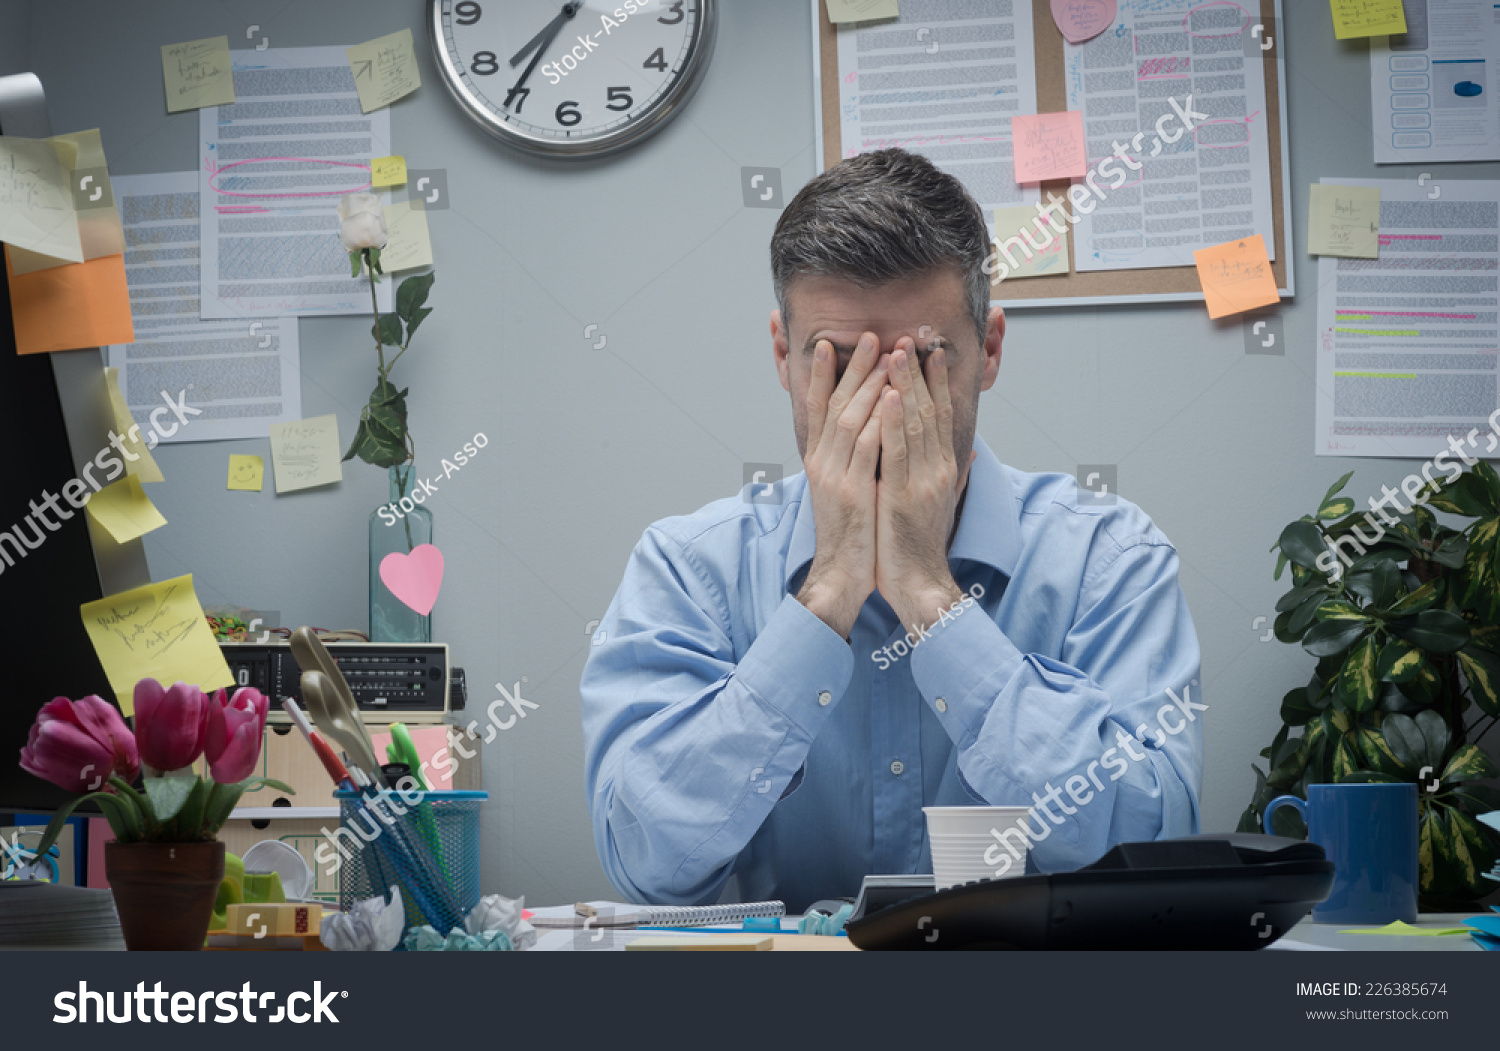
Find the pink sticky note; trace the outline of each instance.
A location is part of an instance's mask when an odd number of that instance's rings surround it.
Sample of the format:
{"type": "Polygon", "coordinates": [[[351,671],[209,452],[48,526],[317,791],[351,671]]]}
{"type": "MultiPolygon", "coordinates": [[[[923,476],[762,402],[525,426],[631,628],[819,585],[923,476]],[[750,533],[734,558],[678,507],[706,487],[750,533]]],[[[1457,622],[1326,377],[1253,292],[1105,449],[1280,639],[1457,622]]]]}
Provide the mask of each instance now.
{"type": "Polygon", "coordinates": [[[408,554],[394,552],[385,556],[380,565],[380,577],[385,586],[402,602],[423,616],[428,615],[433,607],[440,589],[444,570],[444,560],[440,551],[432,544],[419,544],[408,554]]]}
{"type": "MultiPolygon", "coordinates": [[[[408,725],[407,729],[418,756],[420,774],[430,790],[452,790],[452,774],[457,760],[450,750],[445,757],[439,755],[449,748],[449,726],[422,726],[408,725]]],[[[369,733],[373,750],[378,758],[384,759],[387,755],[386,748],[391,742],[390,732],[380,732],[371,728],[369,733]]]]}
{"type": "Polygon", "coordinates": [[[1092,38],[1113,24],[1117,11],[1116,0],[1051,0],[1051,14],[1067,41],[1077,44],[1092,38]]]}
{"type": "Polygon", "coordinates": [[[1035,183],[1046,180],[1083,177],[1088,169],[1081,111],[1029,115],[1016,115],[1011,118],[1016,183],[1035,183]]]}

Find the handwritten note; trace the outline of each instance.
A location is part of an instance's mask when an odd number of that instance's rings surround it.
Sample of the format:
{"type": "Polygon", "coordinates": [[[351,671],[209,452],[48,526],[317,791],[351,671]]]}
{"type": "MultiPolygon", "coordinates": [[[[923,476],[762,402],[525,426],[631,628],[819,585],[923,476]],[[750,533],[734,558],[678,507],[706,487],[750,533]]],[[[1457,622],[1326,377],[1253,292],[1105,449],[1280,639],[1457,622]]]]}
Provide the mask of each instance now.
{"type": "Polygon", "coordinates": [[[148,498],[138,477],[128,475],[118,481],[105,486],[91,497],[85,506],[90,517],[106,530],[117,544],[124,544],[166,524],[166,520],[148,498]]]}
{"type": "Polygon", "coordinates": [[[339,440],[336,415],[331,414],[287,423],[274,425],[269,429],[276,493],[295,491],[337,482],[342,480],[339,440]]]}
{"type": "Polygon", "coordinates": [[[388,237],[386,246],[382,249],[380,261],[383,271],[394,272],[434,264],[425,209],[412,209],[409,202],[401,201],[385,206],[383,211],[388,237]]]}
{"type": "Polygon", "coordinates": [[[1376,36],[1405,34],[1408,30],[1401,0],[1330,0],[1333,23],[1337,40],[1376,36]]]}
{"type": "Polygon", "coordinates": [[[174,112],[235,103],[235,96],[232,75],[232,66],[227,35],[161,46],[168,112],[174,112]]]}
{"type": "Polygon", "coordinates": [[[56,147],[49,141],[0,135],[0,241],[52,258],[76,263],[84,261],[76,213],[67,171],[56,147]]]}
{"type": "Polygon", "coordinates": [[[133,715],[133,689],[138,680],[149,677],[168,685],[181,680],[206,691],[233,685],[235,681],[205,619],[189,574],[116,594],[80,607],[83,623],[125,716],[133,715]]]}
{"type": "Polygon", "coordinates": [[[1055,23],[1068,41],[1077,44],[1092,38],[1113,24],[1117,11],[1116,0],[1051,0],[1051,12],[1055,23]]]}
{"type": "Polygon", "coordinates": [[[383,107],[416,90],[420,85],[420,76],[414,53],[413,37],[409,28],[348,48],[346,52],[363,112],[367,112],[383,107]]]}
{"type": "MultiPolygon", "coordinates": [[[[62,167],[74,208],[83,260],[88,261],[104,256],[123,253],[126,247],[121,217],[115,204],[100,132],[97,128],[79,132],[53,136],[43,141],[52,145],[62,167]]],[[[11,260],[14,273],[21,275],[44,269],[67,265],[68,260],[42,255],[12,245],[11,260]]]]}
{"type": "Polygon", "coordinates": [[[372,187],[386,187],[404,184],[407,180],[407,170],[404,157],[397,155],[387,156],[371,160],[372,187]]]}
{"type": "Polygon", "coordinates": [[[228,472],[227,489],[231,491],[262,491],[263,485],[264,461],[260,456],[243,454],[230,454],[228,472]]]}
{"type": "Polygon", "coordinates": [[[1088,169],[1081,111],[1029,115],[1016,115],[1011,118],[1016,183],[1034,183],[1046,180],[1083,177],[1088,169]]]}
{"type": "Polygon", "coordinates": [[[998,259],[1005,269],[996,268],[996,276],[1003,274],[1005,280],[1069,274],[1067,242],[1069,223],[1059,209],[1052,212],[1056,225],[1038,214],[1035,207],[1018,206],[995,209],[994,216],[998,259]]]}
{"type": "Polygon", "coordinates": [[[126,473],[144,482],[162,482],[164,478],[140,432],[119,385],[117,367],[105,367],[105,376],[114,422],[114,430],[121,440],[116,450],[125,464],[126,473]]]}
{"type": "Polygon", "coordinates": [[[825,0],[830,21],[835,24],[895,18],[899,17],[898,0],[825,0]]]}
{"type": "Polygon", "coordinates": [[[1330,184],[1313,184],[1311,188],[1308,235],[1308,250],[1310,254],[1360,258],[1379,258],[1380,191],[1378,187],[1341,186],[1330,184]]]}
{"type": "Polygon", "coordinates": [[[1194,260],[1210,317],[1217,318],[1241,312],[1281,301],[1262,236],[1258,235],[1195,251],[1194,260]]]}

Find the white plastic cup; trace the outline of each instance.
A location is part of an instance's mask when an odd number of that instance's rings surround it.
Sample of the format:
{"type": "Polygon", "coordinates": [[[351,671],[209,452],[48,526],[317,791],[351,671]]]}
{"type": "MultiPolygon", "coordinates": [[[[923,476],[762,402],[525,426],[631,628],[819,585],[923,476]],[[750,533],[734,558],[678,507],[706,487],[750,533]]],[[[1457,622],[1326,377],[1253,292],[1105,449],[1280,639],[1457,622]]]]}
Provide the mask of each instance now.
{"type": "Polygon", "coordinates": [[[1027,849],[1021,849],[1021,857],[1016,859],[1009,847],[1017,840],[1013,835],[1001,843],[999,833],[1014,827],[1026,817],[1030,808],[1015,806],[950,806],[946,807],[923,807],[928,827],[936,889],[940,891],[959,884],[984,879],[1007,878],[1024,874],[1027,849]]]}

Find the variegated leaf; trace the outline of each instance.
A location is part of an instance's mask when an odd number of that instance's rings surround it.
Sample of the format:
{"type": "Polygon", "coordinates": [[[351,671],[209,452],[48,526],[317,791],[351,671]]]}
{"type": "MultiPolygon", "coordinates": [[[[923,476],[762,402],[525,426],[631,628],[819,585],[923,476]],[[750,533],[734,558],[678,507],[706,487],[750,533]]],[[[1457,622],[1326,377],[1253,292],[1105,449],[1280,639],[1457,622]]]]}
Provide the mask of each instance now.
{"type": "Polygon", "coordinates": [[[1374,635],[1367,637],[1352,649],[1341,673],[1340,682],[1355,711],[1364,712],[1374,708],[1378,697],[1377,650],[1374,635]]]}
{"type": "Polygon", "coordinates": [[[1471,694],[1476,704],[1488,715],[1500,717],[1500,659],[1489,655],[1484,651],[1471,646],[1457,654],[1458,661],[1469,684],[1471,694]]]}
{"type": "Polygon", "coordinates": [[[1376,674],[1380,680],[1391,682],[1407,682],[1418,673],[1424,659],[1422,651],[1402,640],[1393,639],[1382,648],[1377,661],[1376,674]]]}
{"type": "Polygon", "coordinates": [[[1441,779],[1447,783],[1486,779],[1500,776],[1500,771],[1484,752],[1476,744],[1467,744],[1457,750],[1444,768],[1441,779]]]}

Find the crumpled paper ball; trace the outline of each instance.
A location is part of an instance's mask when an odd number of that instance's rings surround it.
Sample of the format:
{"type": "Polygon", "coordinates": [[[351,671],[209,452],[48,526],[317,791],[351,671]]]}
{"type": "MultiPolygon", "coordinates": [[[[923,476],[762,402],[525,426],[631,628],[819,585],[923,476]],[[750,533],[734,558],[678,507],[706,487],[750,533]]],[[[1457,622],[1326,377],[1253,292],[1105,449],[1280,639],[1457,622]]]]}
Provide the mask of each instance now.
{"type": "Polygon", "coordinates": [[[830,936],[839,934],[844,928],[853,911],[853,905],[845,903],[835,914],[831,915],[818,911],[809,912],[798,920],[798,930],[800,934],[824,935],[830,936]]]}
{"type": "Polygon", "coordinates": [[[469,913],[465,921],[465,929],[472,935],[493,931],[503,931],[516,949],[521,950],[527,949],[536,942],[537,936],[534,927],[523,919],[524,898],[510,899],[498,894],[492,894],[483,897],[469,913]]]}
{"type": "Polygon", "coordinates": [[[392,885],[390,904],[378,895],[357,903],[347,912],[326,916],[321,924],[320,940],[328,949],[336,951],[391,951],[400,943],[405,922],[404,907],[399,887],[392,885]]]}
{"type": "Polygon", "coordinates": [[[458,928],[453,928],[445,938],[429,925],[411,928],[406,932],[403,944],[408,951],[511,951],[513,947],[511,940],[504,931],[498,930],[469,934],[458,928]]]}

